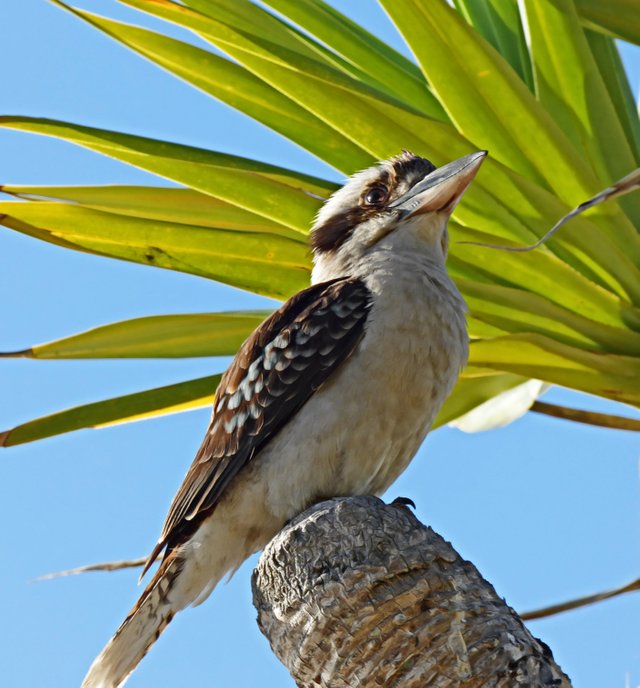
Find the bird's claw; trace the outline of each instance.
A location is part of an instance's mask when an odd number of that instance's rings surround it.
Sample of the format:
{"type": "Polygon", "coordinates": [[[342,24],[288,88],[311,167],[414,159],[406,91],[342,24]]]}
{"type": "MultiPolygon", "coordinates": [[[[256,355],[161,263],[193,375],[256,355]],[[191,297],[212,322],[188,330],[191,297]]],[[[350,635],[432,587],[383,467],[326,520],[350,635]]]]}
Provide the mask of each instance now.
{"type": "Polygon", "coordinates": [[[392,506],[400,506],[409,507],[409,506],[415,510],[416,506],[413,500],[407,497],[396,497],[391,503],[392,506]]]}

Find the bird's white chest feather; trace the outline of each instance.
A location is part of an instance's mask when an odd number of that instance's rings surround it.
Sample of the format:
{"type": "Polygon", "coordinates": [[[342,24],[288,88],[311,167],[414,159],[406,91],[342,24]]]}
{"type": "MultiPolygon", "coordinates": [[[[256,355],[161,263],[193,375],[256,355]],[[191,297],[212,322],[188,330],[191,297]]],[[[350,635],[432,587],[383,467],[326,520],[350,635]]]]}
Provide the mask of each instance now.
{"type": "Polygon", "coordinates": [[[315,500],[338,495],[381,493],[397,478],[417,451],[467,358],[467,337],[464,319],[464,303],[443,269],[437,272],[413,256],[402,261],[395,255],[389,265],[375,266],[371,273],[362,276],[373,293],[373,306],[366,324],[364,337],[354,354],[308,402],[258,460],[267,474],[268,506],[290,518],[315,500]]]}

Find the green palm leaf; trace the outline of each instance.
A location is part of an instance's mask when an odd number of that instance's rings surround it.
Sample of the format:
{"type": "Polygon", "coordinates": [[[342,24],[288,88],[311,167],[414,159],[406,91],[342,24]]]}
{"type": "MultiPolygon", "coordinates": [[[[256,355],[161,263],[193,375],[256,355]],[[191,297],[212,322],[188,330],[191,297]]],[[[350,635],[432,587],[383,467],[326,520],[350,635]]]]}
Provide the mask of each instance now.
{"type": "Polygon", "coordinates": [[[267,316],[269,311],[185,314],[173,315],[151,316],[109,324],[51,342],[35,345],[22,351],[7,353],[0,353],[0,357],[23,357],[41,359],[126,358],[171,358],[233,355],[242,343],[267,316]]]}
{"type": "Polygon", "coordinates": [[[531,68],[531,62],[517,3],[500,0],[454,0],[454,5],[458,11],[506,60],[518,74],[524,83],[533,91],[533,78],[531,68]]]}
{"type": "Polygon", "coordinates": [[[288,238],[306,245],[306,234],[298,231],[229,203],[191,189],[184,188],[131,186],[69,187],[42,187],[5,185],[1,188],[3,192],[24,200],[42,200],[67,202],[90,209],[139,218],[219,229],[272,234],[288,238]]]}
{"type": "MultiPolygon", "coordinates": [[[[534,242],[567,212],[639,163],[640,124],[614,42],[604,33],[640,38],[631,0],[539,3],[455,0],[456,11],[442,0],[381,1],[418,61],[416,65],[320,0],[268,0],[278,17],[248,0],[127,0],[122,3],[190,30],[228,56],[149,30],[57,4],[184,81],[257,120],[347,174],[407,147],[441,164],[481,147],[492,154],[454,216],[449,267],[470,306],[471,364],[438,420],[445,423],[532,377],[637,405],[640,343],[640,200],[632,196],[572,221],[539,250],[528,254],[498,252],[458,243],[464,241],[518,245],[534,242]]],[[[182,188],[4,186],[18,200],[0,202],[0,222],[7,227],[69,248],[195,274],[282,299],[308,284],[310,261],[305,235],[322,200],[336,188],[335,183],[263,163],[170,142],[50,120],[4,116],[0,125],[70,141],[180,184],[182,188]]],[[[21,352],[35,358],[212,356],[232,353],[263,314],[237,313],[161,316],[111,324],[21,352]]],[[[19,427],[6,436],[4,444],[171,411],[210,397],[193,381],[74,409],[19,427]]]]}
{"type": "MultiPolygon", "coordinates": [[[[552,4],[525,0],[530,47],[533,58],[535,83],[538,100],[572,141],[576,149],[582,150],[601,181],[610,182],[623,176],[636,166],[636,160],[587,40],[579,23],[572,0],[564,0],[552,4]]],[[[638,211],[637,199],[630,197],[630,212],[638,211]]]]}
{"type": "MultiPolygon", "coordinates": [[[[324,2],[316,0],[268,0],[266,4],[287,17],[340,55],[350,64],[355,65],[368,76],[368,83],[386,93],[412,105],[429,116],[445,121],[447,117],[440,103],[431,92],[420,71],[414,64],[358,25],[324,2]]],[[[193,2],[189,2],[192,7],[197,5],[193,2]]]]}
{"type": "Polygon", "coordinates": [[[354,163],[365,167],[371,163],[371,157],[357,145],[347,139],[278,90],[236,63],[205,50],[146,29],[114,21],[86,12],[71,10],[78,16],[133,50],[189,83],[264,124],[285,137],[293,140],[339,169],[350,169],[354,163]]]}
{"type": "Polygon", "coordinates": [[[615,36],[636,44],[640,46],[640,19],[636,0],[575,0],[577,9],[583,22],[589,27],[601,32],[615,36]]]}
{"type": "Polygon", "coordinates": [[[81,429],[103,427],[118,423],[136,421],[167,414],[190,410],[211,405],[215,390],[222,375],[214,375],[92,403],[68,409],[30,421],[0,433],[0,447],[7,447],[38,440],[81,429]]]}
{"type": "Polygon", "coordinates": [[[277,298],[284,298],[307,285],[309,280],[308,249],[298,241],[264,232],[248,232],[197,226],[122,216],[114,223],[113,214],[65,203],[40,202],[36,203],[0,202],[0,224],[26,234],[64,247],[207,277],[238,287],[277,298]]]}
{"type": "Polygon", "coordinates": [[[333,190],[334,185],[310,176],[247,159],[174,143],[46,119],[2,116],[0,126],[52,136],[72,142],[200,191],[295,230],[306,231],[309,221],[320,205],[317,196],[324,197],[333,190]]]}
{"type": "Polygon", "coordinates": [[[612,103],[616,109],[617,115],[624,130],[629,145],[634,153],[636,164],[640,164],[640,120],[638,116],[638,110],[615,43],[613,39],[602,34],[587,30],[585,34],[590,46],[593,57],[597,64],[612,103]]]}
{"type": "Polygon", "coordinates": [[[471,365],[505,371],[537,378],[550,382],[637,406],[640,406],[640,390],[638,383],[640,376],[640,363],[637,357],[622,356],[610,354],[605,357],[606,363],[602,364],[601,355],[564,344],[548,337],[536,334],[523,334],[473,342],[469,360],[471,365]]]}

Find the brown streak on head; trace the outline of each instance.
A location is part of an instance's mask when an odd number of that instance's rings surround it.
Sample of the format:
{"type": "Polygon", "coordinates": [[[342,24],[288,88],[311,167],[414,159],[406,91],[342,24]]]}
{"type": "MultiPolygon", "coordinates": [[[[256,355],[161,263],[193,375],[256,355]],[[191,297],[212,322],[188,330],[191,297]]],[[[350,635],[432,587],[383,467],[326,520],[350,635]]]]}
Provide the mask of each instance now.
{"type": "Polygon", "coordinates": [[[333,216],[325,223],[315,228],[311,235],[311,245],[313,250],[319,252],[327,252],[337,250],[350,236],[355,228],[364,218],[364,209],[359,206],[333,216]]]}

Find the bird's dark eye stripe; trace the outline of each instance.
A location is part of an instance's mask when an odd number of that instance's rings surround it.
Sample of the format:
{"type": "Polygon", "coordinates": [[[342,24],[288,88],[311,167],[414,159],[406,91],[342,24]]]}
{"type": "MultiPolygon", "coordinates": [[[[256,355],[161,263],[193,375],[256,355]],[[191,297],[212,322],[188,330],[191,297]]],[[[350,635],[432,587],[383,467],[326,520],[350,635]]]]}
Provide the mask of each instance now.
{"type": "Polygon", "coordinates": [[[327,222],[315,228],[311,236],[311,244],[314,251],[325,252],[336,250],[349,238],[357,226],[363,219],[363,209],[359,207],[355,207],[329,218],[327,222]]]}

